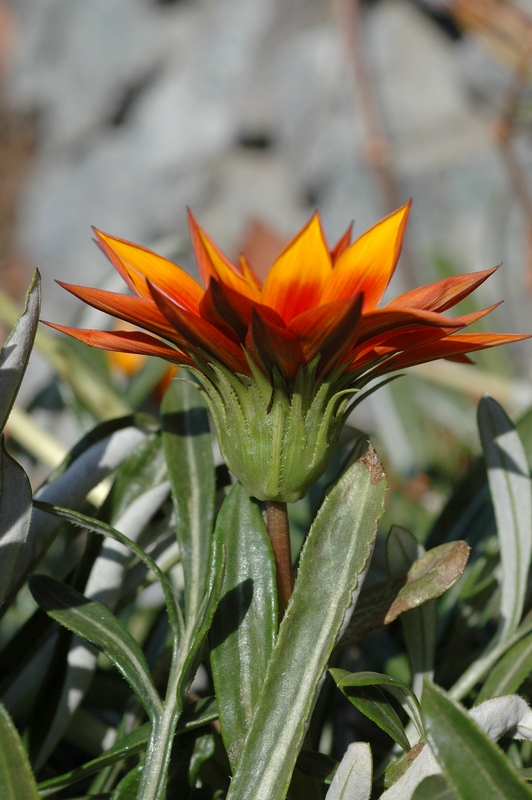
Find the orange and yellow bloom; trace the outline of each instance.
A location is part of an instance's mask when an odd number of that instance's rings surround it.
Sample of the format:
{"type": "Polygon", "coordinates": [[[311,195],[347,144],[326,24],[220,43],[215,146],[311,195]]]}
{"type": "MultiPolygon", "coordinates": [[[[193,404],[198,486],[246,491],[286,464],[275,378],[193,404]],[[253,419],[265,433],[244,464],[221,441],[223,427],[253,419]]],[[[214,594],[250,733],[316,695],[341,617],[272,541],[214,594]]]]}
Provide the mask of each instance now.
{"type": "Polygon", "coordinates": [[[519,335],[463,333],[464,328],[487,314],[494,306],[472,314],[451,318],[444,313],[486,280],[494,269],[450,278],[403,294],[379,308],[399,258],[410,203],[376,224],[351,244],[349,230],[330,251],[317,213],[275,259],[263,285],[244,256],[236,266],[230,262],[190,215],[190,231],[203,287],[176,264],[140,246],[96,231],[97,242],[131,289],[131,296],[67,284],[60,284],[88,304],[143,329],[138,331],[83,330],[52,324],[56,328],[92,346],[115,351],[160,356],[195,373],[212,411],[226,462],[250,493],[260,499],[291,501],[303,495],[325,469],[355,393],[379,376],[413,365],[442,358],[468,362],[467,353],[524,338],[519,335]]]}

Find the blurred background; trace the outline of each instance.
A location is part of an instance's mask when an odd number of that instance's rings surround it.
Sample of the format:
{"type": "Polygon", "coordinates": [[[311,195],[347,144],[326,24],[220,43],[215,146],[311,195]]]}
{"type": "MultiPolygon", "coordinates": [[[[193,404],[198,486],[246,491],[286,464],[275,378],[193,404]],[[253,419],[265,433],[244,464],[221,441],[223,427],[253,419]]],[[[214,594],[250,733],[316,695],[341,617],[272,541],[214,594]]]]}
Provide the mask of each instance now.
{"type": "MultiPolygon", "coordinates": [[[[119,290],[121,282],[92,242],[90,225],[157,250],[194,272],[186,221],[186,205],[230,257],[244,250],[260,272],[318,207],[330,243],[354,220],[356,235],[412,197],[414,201],[404,251],[389,294],[454,274],[505,264],[476,295],[477,307],[506,300],[481,329],[509,332],[530,332],[532,285],[532,2],[493,0],[289,0],[0,0],[0,284],[5,294],[21,303],[33,269],[39,267],[43,280],[43,318],[91,327],[95,316],[54,284],[54,278],[119,290]]],[[[418,368],[362,405],[353,424],[375,433],[390,467],[432,514],[441,503],[435,487],[442,476],[455,476],[478,447],[474,408],[483,390],[491,393],[514,415],[532,403],[530,343],[480,354],[475,369],[443,362],[418,368]]],[[[78,407],[69,417],[62,412],[72,393],[64,379],[54,379],[50,359],[33,355],[20,400],[59,443],[70,444],[98,413],[78,407]]],[[[109,381],[128,399],[129,379],[110,370],[109,381]]]]}

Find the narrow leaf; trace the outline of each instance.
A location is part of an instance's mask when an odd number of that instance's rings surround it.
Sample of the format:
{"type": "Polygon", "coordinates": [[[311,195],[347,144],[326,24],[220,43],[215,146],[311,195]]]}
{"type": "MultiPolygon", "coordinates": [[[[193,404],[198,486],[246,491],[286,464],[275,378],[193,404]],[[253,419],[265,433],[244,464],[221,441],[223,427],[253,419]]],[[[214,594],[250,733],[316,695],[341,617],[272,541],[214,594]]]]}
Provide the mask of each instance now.
{"type": "Polygon", "coordinates": [[[39,800],[39,796],[36,783],[26,753],[14,724],[4,706],[0,702],[0,800],[39,800]]]}
{"type": "Polygon", "coordinates": [[[168,480],[168,472],[161,439],[161,435],[159,431],[152,433],[141,443],[121,465],[114,477],[113,484],[106,506],[109,521],[117,528],[116,521],[125,514],[135,500],[144,493],[168,480]]]}
{"type": "Polygon", "coordinates": [[[38,326],[41,294],[41,285],[39,273],[35,270],[26,298],[25,307],[0,353],[0,431],[3,431],[18,392],[30,355],[38,326]]]}
{"type": "Polygon", "coordinates": [[[138,764],[122,779],[111,795],[111,800],[137,800],[144,764],[138,764]]]}
{"type": "Polygon", "coordinates": [[[148,722],[135,730],[127,736],[120,740],[112,747],[100,756],[69,772],[51,779],[41,782],[38,786],[40,797],[44,798],[57,793],[60,789],[70,786],[103,769],[115,763],[142,751],[145,747],[150,735],[151,723],[148,722]]]}
{"type": "Polygon", "coordinates": [[[492,670],[483,685],[476,699],[477,704],[491,697],[516,692],[532,671],[532,633],[522,639],[509,649],[492,670]]]}
{"type": "MultiPolygon", "coordinates": [[[[96,758],[67,773],[42,782],[38,786],[40,797],[47,797],[56,793],[61,789],[80,781],[104,768],[144,750],[149,739],[151,727],[151,723],[147,722],[120,740],[113,746],[96,758]]],[[[208,724],[217,719],[217,708],[215,699],[211,697],[202,699],[185,707],[176,729],[176,735],[181,735],[190,731],[208,724]]]]}
{"type": "Polygon", "coordinates": [[[181,670],[177,688],[183,700],[197,671],[202,658],[206,642],[221,595],[223,581],[227,560],[225,546],[217,546],[214,550],[210,567],[209,583],[202,604],[198,610],[196,622],[190,635],[186,632],[186,654],[181,670]]]}
{"type": "Polygon", "coordinates": [[[406,752],[410,749],[410,744],[398,714],[377,686],[357,686],[347,688],[343,693],[359,711],[374,722],[386,733],[406,752]]]}
{"type": "Polygon", "coordinates": [[[213,622],[210,641],[211,651],[211,664],[218,703],[222,737],[234,770],[243,741],[251,722],[275,639],[277,623],[276,583],[274,557],[264,521],[258,505],[247,496],[240,484],[236,484],[226,498],[218,515],[215,532],[215,544],[225,545],[230,556],[227,561],[221,597],[213,622]]]}
{"type": "Polygon", "coordinates": [[[176,519],[176,532],[180,548],[185,580],[185,604],[186,614],[191,620],[195,620],[207,588],[210,559],[210,551],[214,517],[215,475],[211,439],[205,403],[200,393],[190,381],[177,379],[173,381],[164,396],[161,408],[163,424],[163,443],[171,482],[176,519]]]}
{"type": "Polygon", "coordinates": [[[331,669],[330,672],[338,687],[346,697],[355,704],[351,690],[361,687],[378,686],[387,691],[395,697],[404,709],[416,727],[421,738],[424,734],[419,703],[416,696],[410,686],[397,678],[373,672],[366,672],[350,673],[341,669],[331,669]]]}
{"type": "Polygon", "coordinates": [[[370,800],[372,785],[372,757],[370,745],[362,742],[355,742],[349,746],[337,770],[326,796],[326,800],[370,800]]]}
{"type": "Polygon", "coordinates": [[[115,665],[123,675],[139,698],[151,719],[156,717],[162,712],[162,704],[154,685],[145,658],[138,644],[122,623],[107,609],[99,603],[89,600],[71,588],[45,575],[34,575],[29,578],[30,589],[36,602],[54,619],[67,628],[98,647],[115,665]]]}
{"type": "MultiPolygon", "coordinates": [[[[67,510],[53,510],[57,507],[46,507],[76,525],[86,526],[88,530],[108,535],[93,565],[84,589],[86,599],[97,601],[113,612],[120,597],[126,569],[132,557],[132,551],[151,566],[157,567],[135,543],[137,539],[169,494],[169,482],[153,486],[139,496],[131,495],[130,505],[116,521],[117,529],[67,510]],[[128,536],[122,535],[121,530],[127,531],[128,536]]],[[[57,699],[55,711],[46,727],[46,734],[37,753],[32,759],[35,769],[40,769],[62,736],[91,683],[96,669],[97,653],[94,647],[74,636],[65,660],[67,667],[61,692],[57,699]]],[[[161,581],[169,612],[169,620],[175,638],[179,637],[179,626],[176,616],[178,609],[177,602],[167,578],[159,571],[155,572],[161,581]]]]}
{"type": "Polygon", "coordinates": [[[448,783],[460,800],[509,800],[530,800],[532,792],[508,759],[498,747],[478,726],[461,706],[450,698],[444,691],[426,680],[423,693],[422,710],[427,739],[448,783]]]}
{"type": "Polygon", "coordinates": [[[501,407],[492,398],[484,397],[480,402],[478,410],[478,421],[483,449],[488,469],[489,486],[494,507],[500,546],[501,569],[501,620],[498,637],[499,641],[509,636],[516,630],[522,615],[532,551],[532,497],[528,463],[524,449],[515,427],[501,407]]]}
{"type": "Polygon", "coordinates": [[[364,457],[344,473],[336,485],[327,495],[313,524],[302,552],[299,570],[292,597],[280,627],[257,708],[243,748],[240,761],[226,800],[268,800],[285,796],[330,654],[356,603],[368,566],[374,543],[377,521],[382,512],[386,485],[382,468],[374,451],[370,448],[364,457]]]}
{"type": "MultiPolygon", "coordinates": [[[[83,452],[57,479],[38,490],[35,495],[36,499],[54,505],[59,504],[75,509],[85,498],[88,492],[121,464],[137,445],[145,439],[148,431],[128,426],[116,431],[83,452]]],[[[26,544],[20,556],[8,595],[12,598],[25,581],[28,574],[53,542],[61,524],[56,518],[35,510],[32,518],[26,544]]]]}
{"type": "Polygon", "coordinates": [[[0,607],[2,606],[13,576],[21,552],[27,539],[32,513],[32,491],[26,474],[20,465],[9,456],[5,449],[3,435],[0,435],[0,588],[0,607]]]}

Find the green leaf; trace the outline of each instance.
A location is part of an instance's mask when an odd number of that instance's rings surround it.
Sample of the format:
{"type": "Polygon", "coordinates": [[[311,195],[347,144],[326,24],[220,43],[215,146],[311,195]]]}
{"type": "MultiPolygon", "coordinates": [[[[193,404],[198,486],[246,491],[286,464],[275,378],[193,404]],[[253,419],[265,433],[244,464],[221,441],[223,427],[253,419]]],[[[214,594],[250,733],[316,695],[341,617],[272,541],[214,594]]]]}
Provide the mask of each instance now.
{"type": "MultiPolygon", "coordinates": [[[[349,700],[359,707],[354,699],[357,689],[363,687],[379,686],[388,692],[399,702],[414,724],[420,737],[424,737],[424,733],[419,703],[416,696],[411,687],[402,681],[391,676],[373,672],[365,672],[351,673],[337,668],[329,670],[337,686],[349,700]]],[[[409,743],[407,749],[411,749],[409,743]]]]}
{"type": "Polygon", "coordinates": [[[377,521],[382,512],[386,485],[382,468],[371,447],[365,456],[348,470],[326,497],[312,526],[303,549],[293,594],[280,627],[257,708],[242,751],[239,766],[232,780],[227,800],[272,800],[285,796],[310,716],[330,654],[356,602],[368,567],[375,539],[377,521]]]}
{"type": "Polygon", "coordinates": [[[120,740],[112,747],[100,756],[69,772],[46,781],[41,782],[38,786],[40,797],[44,798],[55,794],[61,789],[80,781],[102,769],[142,751],[145,747],[150,735],[151,723],[148,722],[135,730],[127,736],[120,740]]]}
{"type": "Polygon", "coordinates": [[[422,712],[427,739],[449,785],[457,795],[458,800],[520,800],[530,800],[532,793],[517,771],[496,744],[491,741],[469,716],[464,708],[454,701],[440,688],[426,680],[424,687],[422,703],[422,712]]]}
{"type": "MultiPolygon", "coordinates": [[[[159,428],[159,423],[154,417],[143,413],[135,413],[101,422],[89,430],[69,451],[59,466],[49,474],[43,486],[47,486],[54,482],[62,475],[85,453],[90,450],[96,445],[107,440],[112,436],[127,428],[132,427],[144,432],[145,436],[155,433],[159,428]]],[[[119,463],[124,461],[125,455],[119,463]]],[[[139,438],[140,442],[145,437],[139,438]]],[[[101,475],[100,480],[105,476],[101,475]]]]}
{"type": "Polygon", "coordinates": [[[35,270],[26,297],[24,309],[0,352],[0,431],[3,431],[19,390],[33,346],[39,320],[41,296],[41,284],[39,272],[35,270]]]}
{"type": "MultiPolygon", "coordinates": [[[[172,589],[167,578],[137,544],[119,531],[100,522],[68,511],[35,503],[42,510],[48,510],[76,525],[108,537],[93,565],[87,581],[83,581],[78,588],[84,587],[84,593],[88,600],[96,600],[113,612],[118,601],[126,567],[131,560],[131,550],[154,570],[161,583],[167,604],[170,625],[175,639],[179,639],[179,609],[172,589]]],[[[70,646],[70,652],[64,654],[64,658],[68,663],[61,692],[55,702],[55,712],[46,725],[46,733],[41,742],[40,750],[31,757],[36,770],[44,763],[62,736],[92,681],[97,663],[97,654],[92,646],[81,641],[75,636],[70,646]]],[[[131,503],[116,523],[118,527],[128,531],[128,535],[134,539],[141,533],[169,493],[169,483],[151,487],[139,497],[131,496],[131,503]]],[[[47,691],[46,698],[52,695],[47,691]]],[[[52,684],[57,688],[58,682],[52,684]]],[[[40,713],[38,719],[43,719],[40,713]]]]}
{"type": "Polygon", "coordinates": [[[500,546],[501,568],[501,622],[498,637],[499,641],[506,638],[516,630],[522,615],[532,551],[532,497],[528,463],[524,449],[514,425],[503,410],[492,398],[484,397],[478,406],[478,423],[488,471],[489,486],[494,507],[500,546]]]}
{"type": "Polygon", "coordinates": [[[0,800],[39,800],[39,796],[36,783],[25,751],[17,731],[5,707],[0,702],[0,800]]]}
{"type": "Polygon", "coordinates": [[[197,614],[197,619],[191,633],[186,632],[186,639],[183,645],[186,651],[177,686],[178,691],[184,699],[194,678],[202,658],[206,642],[220,598],[227,560],[225,546],[218,546],[213,549],[208,588],[197,614]]]}
{"type": "Polygon", "coordinates": [[[141,701],[152,720],[162,713],[162,704],[153,682],[144,656],[138,644],[122,623],[107,609],[99,603],[89,600],[71,588],[50,577],[43,575],[32,575],[29,580],[30,589],[36,602],[54,619],[67,628],[98,647],[116,666],[128,682],[141,701]]]}
{"type": "Polygon", "coordinates": [[[337,760],[322,753],[308,750],[302,750],[299,754],[297,760],[297,767],[301,772],[319,782],[328,785],[332,782],[339,764],[337,760]]]}
{"type": "Polygon", "coordinates": [[[359,687],[351,687],[343,693],[357,709],[376,724],[386,733],[406,752],[411,748],[399,716],[378,686],[361,686],[359,687]]]}
{"type": "Polygon", "coordinates": [[[6,453],[3,435],[0,434],[0,607],[2,606],[12,580],[20,554],[27,539],[32,513],[32,490],[27,476],[22,467],[6,453]]]}
{"type": "Polygon", "coordinates": [[[113,525],[125,513],[135,499],[152,488],[168,480],[168,472],[163,450],[160,432],[154,432],[143,441],[120,466],[114,479],[112,488],[104,508],[108,514],[108,518],[113,525]]]}
{"type": "Polygon", "coordinates": [[[423,779],[416,788],[412,796],[412,800],[457,800],[457,796],[448,785],[442,774],[431,775],[423,779]]]}
{"type": "MultiPolygon", "coordinates": [[[[434,658],[436,642],[436,630],[437,620],[435,603],[430,601],[425,603],[419,608],[413,609],[400,617],[411,668],[414,689],[418,694],[421,690],[423,676],[433,676],[434,658]]],[[[394,525],[390,530],[387,541],[387,555],[388,567],[391,577],[396,577],[409,570],[416,561],[425,554],[425,549],[408,530],[394,525]]]]}
{"type": "Polygon", "coordinates": [[[475,705],[491,697],[513,693],[518,689],[532,671],[532,633],[523,638],[508,650],[492,670],[483,685],[476,699],[475,705]]]}
{"type": "Polygon", "coordinates": [[[210,637],[212,673],[218,702],[222,736],[233,770],[236,766],[241,747],[253,715],[275,639],[277,628],[276,578],[273,552],[262,515],[257,503],[248,498],[241,485],[237,483],[226,498],[218,515],[215,531],[215,544],[225,546],[229,555],[226,566],[221,598],[214,618],[210,637]]]}
{"type": "MultiPolygon", "coordinates": [[[[69,465],[67,469],[55,479],[38,490],[35,495],[36,499],[53,505],[61,504],[74,509],[85,499],[88,492],[117,467],[146,436],[145,430],[129,426],[121,428],[87,449],[69,465]]],[[[32,517],[28,538],[18,561],[8,599],[13,597],[25,582],[28,575],[55,539],[61,523],[48,515],[36,510],[32,517]]]]}
{"type": "MultiPolygon", "coordinates": [[[[35,507],[41,510],[66,520],[73,524],[82,527],[100,535],[109,537],[129,548],[148,568],[154,572],[160,583],[164,596],[169,619],[170,627],[174,636],[175,642],[177,642],[182,632],[183,626],[182,614],[168,576],[162,571],[154,560],[145,553],[143,549],[118,530],[100,521],[74,511],[34,501],[35,507]]],[[[85,598],[87,602],[92,602],[89,598],[85,598]]]]}
{"type": "Polygon", "coordinates": [[[412,564],[407,574],[364,588],[350,623],[340,643],[343,647],[362,638],[373,629],[389,624],[400,615],[417,607],[429,600],[439,597],[462,576],[471,550],[465,542],[459,541],[441,545],[430,550],[412,564]]]}
{"type": "MultiPolygon", "coordinates": [[[[71,785],[109,766],[144,750],[149,739],[151,727],[151,723],[147,722],[120,740],[113,746],[96,758],[69,772],[40,783],[38,786],[40,797],[44,798],[54,794],[61,789],[71,785]]],[[[218,718],[217,707],[215,698],[208,697],[187,705],[184,709],[176,729],[176,735],[182,735],[212,722],[218,718]]]]}
{"type": "Polygon", "coordinates": [[[137,800],[143,769],[143,764],[139,764],[129,772],[120,782],[111,795],[111,800],[137,800]]]}
{"type": "Polygon", "coordinates": [[[205,403],[200,393],[190,380],[173,380],[164,396],[161,408],[163,427],[163,442],[171,483],[176,519],[176,530],[185,578],[185,604],[186,614],[191,620],[195,620],[207,589],[210,559],[210,551],[214,517],[215,477],[211,439],[205,403]]]}

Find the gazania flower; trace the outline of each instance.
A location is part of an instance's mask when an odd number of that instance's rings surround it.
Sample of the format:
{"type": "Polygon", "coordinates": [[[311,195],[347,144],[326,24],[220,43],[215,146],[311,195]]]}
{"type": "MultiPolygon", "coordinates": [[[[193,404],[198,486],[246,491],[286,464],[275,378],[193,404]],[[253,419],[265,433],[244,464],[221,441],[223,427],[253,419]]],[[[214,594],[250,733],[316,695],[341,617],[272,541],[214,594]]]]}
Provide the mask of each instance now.
{"type": "Polygon", "coordinates": [[[454,277],[408,292],[378,308],[399,259],[410,204],[406,204],[350,244],[350,229],[330,251],[317,213],[275,259],[263,285],[243,255],[237,265],[230,262],[190,215],[190,231],[203,287],[176,264],[140,246],[96,231],[97,242],[131,289],[131,296],[61,283],[68,291],[92,306],[144,329],[134,332],[83,330],[57,325],[52,326],[88,344],[108,350],[158,356],[190,369],[196,376],[214,417],[224,457],[249,494],[263,500],[296,501],[324,471],[346,416],[361,396],[360,390],[372,380],[399,369],[441,358],[468,362],[467,353],[524,338],[519,335],[462,333],[463,329],[492,310],[493,306],[477,313],[451,318],[444,313],[478,287],[494,270],[490,270],[454,277]]]}

